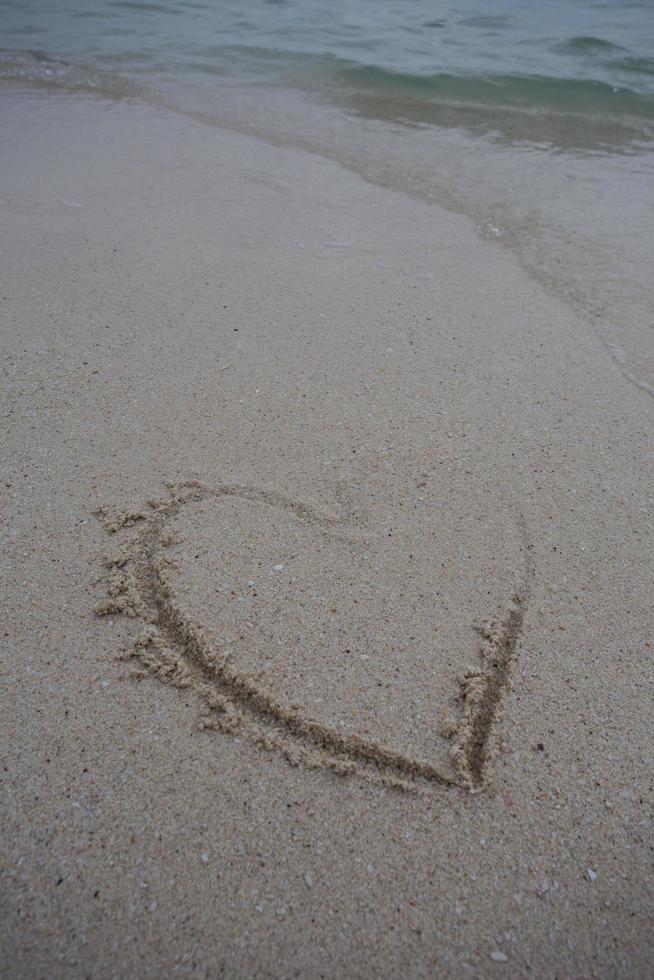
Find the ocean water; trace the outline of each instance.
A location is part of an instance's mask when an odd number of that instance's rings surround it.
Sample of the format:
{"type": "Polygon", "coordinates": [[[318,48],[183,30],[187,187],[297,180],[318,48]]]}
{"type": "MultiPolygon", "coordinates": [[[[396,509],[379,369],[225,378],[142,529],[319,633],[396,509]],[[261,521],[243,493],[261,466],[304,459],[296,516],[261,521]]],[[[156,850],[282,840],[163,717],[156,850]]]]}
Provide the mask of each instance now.
{"type": "MultiPolygon", "coordinates": [[[[157,3],[134,0],[2,0],[0,7],[0,43],[6,75],[19,66],[10,56],[20,54],[133,76],[173,75],[188,78],[206,75],[259,83],[306,85],[310,90],[348,88],[433,102],[541,108],[654,117],[654,6],[651,0],[602,2],[581,0],[460,0],[454,4],[437,0],[166,0],[157,3]]],[[[25,64],[24,71],[38,74],[38,66],[25,64]]]]}
{"type": "Polygon", "coordinates": [[[205,123],[235,128],[277,143],[296,145],[339,161],[368,179],[470,216],[485,240],[511,249],[531,274],[574,306],[586,319],[624,376],[647,392],[654,392],[654,67],[654,0],[376,0],[24,0],[0,0],[0,85],[7,90],[28,84],[61,99],[70,95],[142,100],[194,115],[205,123]]]}

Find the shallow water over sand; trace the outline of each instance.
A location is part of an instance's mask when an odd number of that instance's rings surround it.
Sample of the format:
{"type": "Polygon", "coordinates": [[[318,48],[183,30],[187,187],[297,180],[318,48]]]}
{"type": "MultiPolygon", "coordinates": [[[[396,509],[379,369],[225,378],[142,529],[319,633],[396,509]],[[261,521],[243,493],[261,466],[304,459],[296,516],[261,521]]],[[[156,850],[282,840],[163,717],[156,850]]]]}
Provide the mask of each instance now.
{"type": "Polygon", "coordinates": [[[0,7],[4,51],[0,51],[0,77],[6,85],[29,83],[54,92],[91,92],[117,99],[138,99],[164,105],[212,124],[250,132],[273,142],[296,145],[332,158],[370,180],[470,215],[484,239],[513,249],[530,272],[583,314],[623,374],[646,391],[654,388],[651,269],[654,263],[654,23],[648,3],[514,4],[463,2],[456,5],[349,2],[335,11],[321,0],[294,0],[238,4],[97,2],[92,8],[73,0],[54,11],[42,0],[0,7]]]}

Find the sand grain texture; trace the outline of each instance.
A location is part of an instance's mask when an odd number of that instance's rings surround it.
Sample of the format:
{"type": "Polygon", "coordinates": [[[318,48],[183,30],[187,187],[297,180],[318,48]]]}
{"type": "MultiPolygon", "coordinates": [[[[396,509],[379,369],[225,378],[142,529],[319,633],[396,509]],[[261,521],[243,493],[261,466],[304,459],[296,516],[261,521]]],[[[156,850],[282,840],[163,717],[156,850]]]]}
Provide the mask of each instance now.
{"type": "Polygon", "coordinates": [[[141,106],[12,91],[1,98],[0,201],[2,209],[3,476],[2,839],[2,965],[10,977],[209,976],[645,976],[651,958],[651,398],[626,381],[588,328],[465,219],[365,182],[334,163],[141,106]],[[219,678],[175,640],[173,599],[223,671],[219,678]],[[391,756],[435,766],[443,781],[392,770],[391,756]],[[476,793],[466,789],[451,745],[461,745],[476,793]],[[388,752],[377,762],[352,747],[374,744],[388,752]],[[306,734],[308,721],[331,734],[323,744],[306,734]],[[194,497],[167,512],[177,494],[194,497]]]}

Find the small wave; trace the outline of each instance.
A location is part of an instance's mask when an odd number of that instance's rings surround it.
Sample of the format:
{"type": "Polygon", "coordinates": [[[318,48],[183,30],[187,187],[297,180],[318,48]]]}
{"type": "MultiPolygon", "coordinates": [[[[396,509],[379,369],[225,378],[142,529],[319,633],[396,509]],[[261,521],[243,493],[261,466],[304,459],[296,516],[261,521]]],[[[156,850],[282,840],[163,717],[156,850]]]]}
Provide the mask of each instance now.
{"type": "Polygon", "coordinates": [[[434,104],[497,109],[546,110],[557,112],[614,116],[627,115],[651,119],[654,115],[654,94],[596,78],[580,78],[530,74],[437,72],[430,74],[404,72],[326,54],[320,55],[254,46],[213,44],[197,50],[207,62],[195,68],[216,72],[221,62],[237,64],[241,72],[247,71],[251,79],[258,77],[264,81],[290,82],[311,91],[370,96],[385,100],[401,99],[427,105],[434,104]]]}
{"type": "Polygon", "coordinates": [[[483,74],[456,75],[444,73],[429,75],[414,75],[389,71],[378,67],[357,65],[340,68],[340,76],[356,87],[389,92],[393,90],[398,94],[483,106],[546,109],[568,113],[591,113],[628,114],[650,118],[654,116],[654,96],[622,86],[618,87],[603,81],[533,75],[483,74]]]}
{"type": "Polygon", "coordinates": [[[616,51],[625,51],[623,47],[603,38],[590,35],[586,36],[576,36],[569,39],[554,46],[554,49],[562,53],[577,54],[592,53],[602,53],[616,51]]]}
{"type": "Polygon", "coordinates": [[[654,58],[648,57],[629,56],[614,60],[610,63],[612,68],[619,71],[654,76],[654,58]]]}

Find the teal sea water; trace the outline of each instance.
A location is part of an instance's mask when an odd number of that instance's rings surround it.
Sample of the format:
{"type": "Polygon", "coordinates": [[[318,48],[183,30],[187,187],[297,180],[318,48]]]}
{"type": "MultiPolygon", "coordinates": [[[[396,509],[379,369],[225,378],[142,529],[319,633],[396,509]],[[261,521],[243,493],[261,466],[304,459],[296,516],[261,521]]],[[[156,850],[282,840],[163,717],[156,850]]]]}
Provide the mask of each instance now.
{"type": "Polygon", "coordinates": [[[65,79],[81,82],[83,68],[142,79],[163,75],[189,80],[209,77],[269,85],[292,85],[334,96],[362,92],[423,103],[499,106],[654,117],[654,3],[650,0],[458,0],[254,0],[167,0],[155,3],[136,0],[0,0],[0,74],[65,79]]]}

